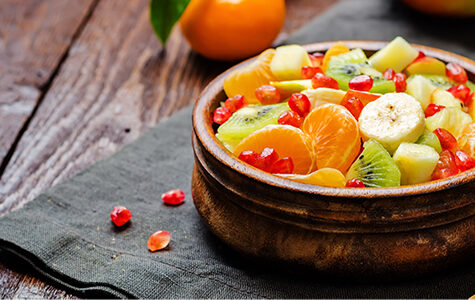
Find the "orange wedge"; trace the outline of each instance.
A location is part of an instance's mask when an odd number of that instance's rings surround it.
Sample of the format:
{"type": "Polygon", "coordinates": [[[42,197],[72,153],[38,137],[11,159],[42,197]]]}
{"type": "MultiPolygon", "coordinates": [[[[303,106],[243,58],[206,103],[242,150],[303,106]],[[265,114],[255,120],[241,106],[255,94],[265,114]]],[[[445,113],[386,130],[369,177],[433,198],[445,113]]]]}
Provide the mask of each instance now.
{"type": "Polygon", "coordinates": [[[242,151],[249,150],[259,153],[266,147],[272,148],[276,151],[280,158],[287,157],[291,157],[294,165],[294,173],[301,174],[307,174],[312,171],[316,170],[315,155],[313,152],[312,143],[308,135],[304,134],[301,130],[295,127],[287,125],[268,125],[263,128],[254,132],[242,140],[235,148],[234,153],[237,157],[242,151]]]}
{"type": "Polygon", "coordinates": [[[256,89],[263,85],[268,85],[271,81],[275,81],[276,79],[270,69],[270,63],[275,53],[275,49],[267,49],[258,56],[256,60],[249,65],[245,67],[235,70],[226,76],[224,82],[224,90],[227,96],[231,98],[237,95],[243,95],[249,104],[253,104],[260,103],[255,94],[256,89]]]}
{"type": "Polygon", "coordinates": [[[474,122],[465,126],[460,135],[458,138],[458,145],[460,148],[462,150],[472,157],[475,158],[475,122],[474,122]]]}
{"type": "Polygon", "coordinates": [[[347,109],[341,105],[331,104],[325,104],[313,110],[306,118],[302,126],[302,130],[312,138],[318,168],[334,168],[345,173],[356,158],[359,152],[361,144],[360,135],[357,121],[347,109]]]}
{"type": "Polygon", "coordinates": [[[323,72],[326,72],[327,67],[331,57],[339,55],[344,53],[349,52],[349,50],[344,43],[340,42],[337,42],[331,47],[327,50],[324,56],[322,63],[322,68],[323,72]]]}
{"type": "Polygon", "coordinates": [[[287,174],[274,174],[277,176],[303,183],[329,187],[345,187],[346,183],[345,176],[338,170],[331,168],[322,168],[307,175],[287,174]]]}

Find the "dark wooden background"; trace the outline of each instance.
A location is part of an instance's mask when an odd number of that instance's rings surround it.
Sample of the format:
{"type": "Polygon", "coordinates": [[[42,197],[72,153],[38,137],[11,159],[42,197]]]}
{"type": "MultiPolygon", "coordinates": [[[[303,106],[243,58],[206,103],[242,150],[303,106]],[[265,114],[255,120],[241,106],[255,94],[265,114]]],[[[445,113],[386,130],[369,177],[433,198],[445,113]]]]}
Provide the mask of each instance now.
{"type": "MultiPolygon", "coordinates": [[[[70,177],[90,164],[113,153],[164,118],[193,102],[207,83],[232,64],[207,60],[192,52],[180,32],[179,28],[175,28],[164,50],[153,34],[148,19],[148,0],[24,0],[1,0],[0,5],[0,216],[20,207],[47,188],[70,177]]],[[[54,298],[75,296],[46,280],[16,259],[0,251],[0,298],[37,297],[54,298]]],[[[287,15],[284,28],[277,40],[281,41],[290,33],[337,1],[327,0],[287,0],[287,15]]]]}

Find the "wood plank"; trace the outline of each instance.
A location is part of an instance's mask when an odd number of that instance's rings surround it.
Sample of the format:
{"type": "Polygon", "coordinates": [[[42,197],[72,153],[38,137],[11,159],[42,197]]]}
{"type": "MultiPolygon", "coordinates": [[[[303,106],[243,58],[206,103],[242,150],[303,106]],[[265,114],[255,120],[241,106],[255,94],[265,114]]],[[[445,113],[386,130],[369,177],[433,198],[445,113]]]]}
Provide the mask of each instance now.
{"type": "Polygon", "coordinates": [[[73,39],[74,35],[89,12],[94,0],[73,1],[53,0],[49,1],[37,0],[22,1],[12,0],[2,0],[0,4],[0,129],[0,169],[4,167],[3,161],[25,123],[34,110],[36,104],[42,93],[42,89],[47,86],[51,77],[73,39]]]}
{"type": "MultiPolygon", "coordinates": [[[[191,52],[179,31],[175,29],[164,51],[153,35],[148,23],[147,0],[137,1],[122,1],[108,0],[100,2],[91,18],[73,47],[19,143],[10,163],[7,167],[0,183],[0,210],[4,213],[33,198],[44,189],[65,179],[97,160],[115,152],[118,148],[134,139],[161,119],[194,101],[204,86],[217,74],[230,65],[209,61],[191,52]]],[[[70,297],[70,294],[46,284],[26,268],[15,263],[6,265],[7,261],[0,259],[0,288],[0,298],[30,297],[34,295],[47,298],[70,297]]],[[[292,31],[328,7],[329,0],[287,0],[287,17],[281,37],[292,31]]]]}

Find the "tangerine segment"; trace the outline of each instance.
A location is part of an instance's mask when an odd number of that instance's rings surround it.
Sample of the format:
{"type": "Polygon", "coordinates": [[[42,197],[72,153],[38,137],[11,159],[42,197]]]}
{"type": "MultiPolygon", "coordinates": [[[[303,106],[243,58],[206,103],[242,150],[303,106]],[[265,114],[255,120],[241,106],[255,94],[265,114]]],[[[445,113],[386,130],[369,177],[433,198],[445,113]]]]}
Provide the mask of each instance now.
{"type": "Polygon", "coordinates": [[[224,84],[224,90],[227,96],[231,98],[237,95],[243,95],[249,104],[256,104],[260,103],[255,94],[256,89],[263,85],[268,85],[271,81],[275,81],[276,79],[270,69],[270,63],[275,53],[275,49],[267,49],[258,56],[254,62],[247,66],[233,71],[225,77],[224,84]]]}
{"type": "Polygon", "coordinates": [[[337,42],[331,47],[327,50],[324,56],[322,63],[322,68],[323,72],[326,72],[327,67],[330,60],[333,56],[336,56],[344,53],[349,52],[349,50],[344,43],[340,42],[337,42]]]}
{"type": "Polygon", "coordinates": [[[356,158],[359,152],[361,146],[360,135],[357,121],[347,109],[341,105],[331,104],[325,104],[313,110],[306,118],[301,129],[312,138],[316,161],[319,168],[333,168],[337,169],[343,173],[345,173],[356,158]]]}
{"type": "Polygon", "coordinates": [[[329,187],[345,187],[346,183],[345,177],[339,170],[331,168],[322,168],[307,175],[289,174],[274,174],[280,177],[303,183],[329,187]]]}
{"type": "Polygon", "coordinates": [[[475,122],[474,122],[465,126],[460,135],[458,139],[458,146],[469,155],[474,158],[475,158],[475,122]]]}
{"type": "Polygon", "coordinates": [[[242,151],[249,150],[259,153],[266,147],[272,148],[276,151],[280,158],[289,157],[292,159],[294,166],[294,173],[301,174],[307,174],[312,171],[316,170],[315,155],[313,152],[312,143],[310,137],[297,128],[289,125],[268,125],[263,128],[254,132],[242,140],[235,148],[234,153],[237,157],[242,151]]]}

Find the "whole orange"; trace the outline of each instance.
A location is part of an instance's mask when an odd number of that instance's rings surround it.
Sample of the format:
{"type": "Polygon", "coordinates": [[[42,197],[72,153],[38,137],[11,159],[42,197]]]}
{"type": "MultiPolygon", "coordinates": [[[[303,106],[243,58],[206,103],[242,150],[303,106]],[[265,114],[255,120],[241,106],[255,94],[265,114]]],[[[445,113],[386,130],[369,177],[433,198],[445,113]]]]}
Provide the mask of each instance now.
{"type": "Polygon", "coordinates": [[[208,58],[218,60],[237,60],[256,54],[270,46],[282,28],[285,18],[285,0],[191,0],[179,21],[182,32],[194,51],[208,58]]]}

